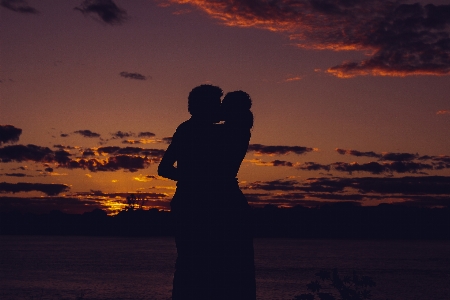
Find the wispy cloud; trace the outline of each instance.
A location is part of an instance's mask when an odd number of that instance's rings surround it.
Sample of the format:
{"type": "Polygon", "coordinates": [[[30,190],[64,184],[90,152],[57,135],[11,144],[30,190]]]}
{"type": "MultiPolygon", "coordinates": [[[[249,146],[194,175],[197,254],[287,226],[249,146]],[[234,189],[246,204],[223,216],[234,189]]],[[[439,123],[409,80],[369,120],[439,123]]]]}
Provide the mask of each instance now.
{"type": "Polygon", "coordinates": [[[74,9],[79,11],[86,15],[91,15],[93,14],[98,16],[104,22],[111,25],[118,25],[123,23],[127,18],[127,12],[121,8],[120,8],[111,0],[84,0],[79,6],[74,8],[74,9]]]}
{"type": "Polygon", "coordinates": [[[323,50],[327,49],[336,51],[355,50],[364,51],[368,57],[364,60],[344,62],[328,69],[328,73],[343,78],[363,75],[386,76],[431,75],[450,75],[450,5],[437,5],[431,4],[423,5],[419,3],[409,4],[405,1],[365,0],[300,0],[296,1],[284,0],[263,1],[241,0],[230,1],[226,0],[171,0],[172,3],[189,4],[200,9],[227,26],[256,27],[288,35],[292,43],[302,48],[323,50]]]}
{"type": "Polygon", "coordinates": [[[140,80],[146,80],[147,78],[147,76],[145,76],[139,73],[133,73],[122,71],[119,75],[122,77],[131,79],[140,80]]]}
{"type": "Polygon", "coordinates": [[[1,0],[0,5],[5,8],[6,8],[15,12],[27,14],[37,14],[40,12],[34,8],[28,5],[26,1],[24,0],[1,0]]]}
{"type": "Polygon", "coordinates": [[[91,138],[95,138],[100,137],[100,134],[93,132],[89,130],[78,130],[73,133],[75,133],[79,134],[85,137],[91,138]]]}
{"type": "Polygon", "coordinates": [[[54,184],[32,183],[10,183],[2,182],[0,185],[0,192],[14,193],[21,192],[39,191],[44,193],[49,196],[53,196],[69,190],[69,186],[62,184],[54,184]]]}
{"type": "Polygon", "coordinates": [[[172,137],[165,137],[161,139],[163,140],[162,141],[167,144],[170,144],[172,141],[172,137]]]}
{"type": "Polygon", "coordinates": [[[126,132],[118,131],[116,132],[111,134],[113,139],[114,139],[121,138],[119,139],[132,137],[135,135],[131,132],[126,132]]]}
{"type": "Polygon", "coordinates": [[[301,80],[304,78],[301,76],[288,76],[285,80],[285,82],[292,82],[301,80]]]}
{"type": "Polygon", "coordinates": [[[353,156],[362,157],[367,157],[378,158],[379,160],[392,161],[410,161],[418,158],[419,156],[418,154],[408,153],[398,153],[390,152],[376,153],[372,151],[367,152],[363,152],[356,150],[352,150],[348,149],[348,150],[338,148],[334,149],[340,154],[344,155],[344,154],[353,156]]]}
{"type": "Polygon", "coordinates": [[[127,170],[131,172],[146,168],[151,164],[159,162],[164,154],[165,151],[161,149],[146,149],[138,147],[126,147],[122,148],[117,146],[101,147],[95,150],[89,149],[82,151],[83,157],[77,157],[65,150],[61,150],[53,151],[47,147],[43,147],[29,144],[31,145],[13,145],[0,148],[0,161],[4,163],[30,161],[46,164],[53,163],[59,168],[78,169],[87,169],[92,172],[103,171],[110,171],[127,170]],[[89,156],[93,156],[97,154],[102,155],[102,158],[89,158],[89,156]]]}
{"type": "Polygon", "coordinates": [[[154,133],[150,132],[140,132],[138,135],[138,137],[154,137],[155,135],[154,133]]]}
{"type": "Polygon", "coordinates": [[[31,177],[31,176],[24,173],[6,173],[3,175],[7,176],[12,177],[31,177]]]}
{"type": "Polygon", "coordinates": [[[450,115],[450,110],[440,110],[435,114],[440,115],[450,115]]]}
{"type": "Polygon", "coordinates": [[[426,164],[413,162],[395,161],[396,162],[384,163],[373,162],[365,163],[361,164],[356,162],[350,163],[338,162],[330,165],[333,170],[344,172],[348,172],[350,175],[354,172],[368,172],[372,174],[393,173],[393,172],[400,173],[420,173],[427,170],[434,170],[433,166],[430,164],[426,164]]]}
{"type": "Polygon", "coordinates": [[[450,177],[446,176],[409,176],[405,177],[361,177],[349,178],[345,177],[319,178],[309,178],[306,180],[288,179],[284,179],[269,181],[258,181],[245,185],[242,189],[249,190],[280,191],[300,192],[301,191],[311,193],[356,193],[365,196],[384,196],[393,194],[404,195],[450,195],[450,177]]]}
{"type": "Polygon", "coordinates": [[[290,153],[300,154],[299,155],[314,151],[317,151],[317,149],[307,147],[297,146],[284,146],[278,145],[272,146],[257,144],[250,144],[248,148],[248,152],[255,152],[256,154],[263,155],[284,155],[290,153]]]}

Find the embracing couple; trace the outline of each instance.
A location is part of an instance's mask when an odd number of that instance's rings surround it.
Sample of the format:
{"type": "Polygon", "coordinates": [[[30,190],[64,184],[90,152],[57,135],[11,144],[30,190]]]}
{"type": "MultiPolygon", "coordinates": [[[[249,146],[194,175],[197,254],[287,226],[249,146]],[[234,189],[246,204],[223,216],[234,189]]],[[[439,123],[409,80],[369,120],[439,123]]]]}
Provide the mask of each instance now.
{"type": "Polygon", "coordinates": [[[158,175],[177,181],[177,188],[171,203],[171,210],[175,220],[177,256],[173,283],[172,300],[191,299],[202,300],[228,299],[256,300],[253,242],[249,206],[238,185],[237,174],[248,147],[253,123],[253,115],[250,110],[252,103],[249,95],[242,91],[228,92],[221,102],[223,92],[219,87],[211,85],[201,85],[191,91],[188,98],[188,110],[192,117],[178,126],[166,151],[158,169],[158,175]]]}

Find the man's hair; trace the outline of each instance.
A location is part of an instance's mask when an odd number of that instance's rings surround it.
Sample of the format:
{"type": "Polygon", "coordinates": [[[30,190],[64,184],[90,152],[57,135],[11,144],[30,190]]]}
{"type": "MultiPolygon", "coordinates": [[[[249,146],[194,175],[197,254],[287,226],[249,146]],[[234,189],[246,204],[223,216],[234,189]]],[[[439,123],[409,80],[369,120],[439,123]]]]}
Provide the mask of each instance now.
{"type": "Polygon", "coordinates": [[[188,111],[192,114],[190,115],[209,114],[213,110],[217,108],[218,105],[220,105],[220,98],[222,97],[223,93],[222,89],[216,86],[204,84],[196,87],[189,92],[188,101],[188,111]],[[216,104],[214,100],[218,101],[216,104]]]}

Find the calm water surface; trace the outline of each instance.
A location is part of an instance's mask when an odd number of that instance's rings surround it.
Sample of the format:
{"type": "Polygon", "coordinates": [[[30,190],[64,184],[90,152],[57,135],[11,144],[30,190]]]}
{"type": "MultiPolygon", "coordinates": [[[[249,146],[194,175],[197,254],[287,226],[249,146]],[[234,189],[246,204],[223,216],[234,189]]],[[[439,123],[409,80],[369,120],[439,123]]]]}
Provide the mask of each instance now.
{"type": "MultiPolygon", "coordinates": [[[[154,299],[170,299],[172,280],[176,251],[173,238],[70,237],[4,236],[0,236],[0,299],[81,299],[85,300],[154,299]]],[[[373,299],[450,299],[450,241],[362,241],[328,240],[266,239],[255,239],[255,260],[257,275],[257,292],[259,300],[293,299],[295,295],[307,292],[305,285],[314,279],[314,274],[323,268],[337,268],[344,273],[356,270],[359,274],[371,276],[378,285],[372,289],[373,299]]]]}

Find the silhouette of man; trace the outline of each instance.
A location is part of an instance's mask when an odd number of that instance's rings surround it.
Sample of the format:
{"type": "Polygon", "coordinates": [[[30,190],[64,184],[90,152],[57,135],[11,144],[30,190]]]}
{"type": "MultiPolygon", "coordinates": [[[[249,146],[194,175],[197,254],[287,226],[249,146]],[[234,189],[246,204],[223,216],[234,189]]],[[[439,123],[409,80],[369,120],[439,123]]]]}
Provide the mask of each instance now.
{"type": "Polygon", "coordinates": [[[222,91],[219,87],[211,85],[200,85],[191,91],[188,98],[188,110],[191,114],[191,118],[179,125],[174,134],[171,143],[167,149],[161,162],[158,168],[158,175],[177,181],[183,185],[187,181],[194,183],[197,181],[204,181],[207,175],[213,171],[209,167],[208,163],[212,161],[214,155],[211,151],[213,147],[211,140],[214,136],[214,123],[220,122],[220,110],[222,91]],[[173,165],[177,163],[176,167],[173,165]]]}
{"type": "Polygon", "coordinates": [[[177,181],[177,190],[171,202],[171,210],[175,220],[177,255],[176,268],[174,276],[172,298],[174,300],[187,299],[221,299],[213,295],[219,291],[217,276],[211,276],[211,272],[220,270],[220,266],[215,266],[218,262],[211,258],[211,253],[217,253],[218,244],[213,242],[216,229],[212,228],[211,201],[217,191],[216,187],[220,184],[216,171],[212,166],[217,155],[217,145],[214,141],[217,137],[214,123],[220,122],[220,108],[223,92],[219,87],[211,85],[200,85],[191,91],[188,98],[188,110],[192,117],[178,126],[159,166],[158,175],[177,181]]]}

